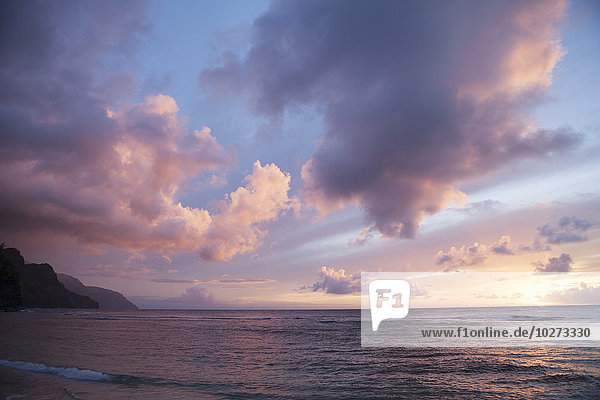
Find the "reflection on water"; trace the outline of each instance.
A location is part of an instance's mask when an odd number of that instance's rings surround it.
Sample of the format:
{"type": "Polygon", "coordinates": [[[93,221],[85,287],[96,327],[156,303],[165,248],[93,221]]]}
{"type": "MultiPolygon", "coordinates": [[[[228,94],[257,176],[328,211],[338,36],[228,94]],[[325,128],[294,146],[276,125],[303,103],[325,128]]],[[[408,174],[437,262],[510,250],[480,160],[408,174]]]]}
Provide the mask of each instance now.
{"type": "Polygon", "coordinates": [[[83,399],[192,397],[197,398],[433,398],[566,398],[571,397],[594,398],[600,391],[600,352],[598,348],[392,348],[370,349],[360,347],[360,310],[344,311],[176,311],[96,312],[65,315],[57,312],[5,313],[0,314],[0,359],[36,363],[55,368],[74,367],[110,375],[110,380],[94,381],[65,377],[51,372],[37,373],[0,366],[0,395],[27,394],[34,398],[48,396],[83,399]]]}

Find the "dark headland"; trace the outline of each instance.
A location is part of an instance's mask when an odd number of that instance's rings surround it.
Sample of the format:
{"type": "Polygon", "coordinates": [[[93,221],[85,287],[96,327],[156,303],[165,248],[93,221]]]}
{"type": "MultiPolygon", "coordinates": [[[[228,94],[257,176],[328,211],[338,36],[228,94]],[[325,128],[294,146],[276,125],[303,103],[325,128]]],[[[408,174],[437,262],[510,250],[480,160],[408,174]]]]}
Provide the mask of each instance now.
{"type": "Polygon", "coordinates": [[[60,274],[60,280],[52,266],[46,263],[39,264],[31,263],[26,264],[19,250],[12,248],[6,248],[2,245],[0,249],[0,310],[13,311],[25,308],[80,308],[95,309],[99,308],[110,309],[138,309],[135,305],[127,300],[121,293],[102,288],[85,286],[77,279],[65,274],[60,274]]]}

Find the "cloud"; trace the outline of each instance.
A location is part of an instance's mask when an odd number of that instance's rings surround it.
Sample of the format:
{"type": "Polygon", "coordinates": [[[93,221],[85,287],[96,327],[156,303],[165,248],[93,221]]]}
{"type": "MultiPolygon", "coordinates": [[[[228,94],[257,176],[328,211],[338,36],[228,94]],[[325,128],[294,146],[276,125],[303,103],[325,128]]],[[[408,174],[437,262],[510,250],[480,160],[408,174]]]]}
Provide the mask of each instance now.
{"type": "Polygon", "coordinates": [[[166,298],[155,296],[131,296],[128,298],[141,308],[148,309],[230,309],[232,305],[218,299],[206,288],[198,286],[194,286],[187,288],[181,295],[166,298]]]}
{"type": "Polygon", "coordinates": [[[212,293],[205,288],[197,286],[192,286],[194,287],[187,288],[185,292],[181,295],[177,297],[171,297],[164,300],[165,303],[174,304],[186,305],[201,306],[209,305],[211,306],[216,304],[217,302],[212,293]]]}
{"type": "Polygon", "coordinates": [[[273,164],[262,165],[257,160],[242,186],[225,197],[217,206],[215,212],[182,202],[188,185],[202,180],[213,186],[223,184],[218,171],[236,165],[235,154],[221,146],[208,127],[190,131],[174,98],[163,94],[151,94],[135,105],[129,99],[134,93],[135,76],[130,71],[133,65],[131,57],[140,39],[149,33],[146,4],[134,1],[109,3],[62,1],[57,3],[35,2],[13,2],[3,7],[0,41],[3,56],[0,62],[0,162],[0,216],[2,233],[40,231],[67,234],[86,244],[106,244],[133,251],[146,250],[168,254],[177,251],[194,251],[207,260],[223,261],[258,248],[267,231],[265,224],[298,204],[297,199],[288,197],[290,177],[273,164]]]}
{"type": "Polygon", "coordinates": [[[152,309],[210,309],[229,308],[230,305],[219,300],[207,289],[199,286],[194,286],[186,289],[180,296],[170,297],[166,298],[154,296],[134,296],[128,297],[133,301],[141,308],[152,309]]]}
{"type": "Polygon", "coordinates": [[[411,290],[410,295],[413,296],[427,296],[428,292],[422,285],[417,282],[411,282],[410,285],[411,286],[411,290]]]}
{"type": "Polygon", "coordinates": [[[112,278],[133,279],[139,278],[151,273],[150,269],[143,267],[125,267],[119,266],[119,267],[108,264],[97,264],[97,265],[81,267],[77,272],[78,276],[96,276],[112,278]]]}
{"type": "Polygon", "coordinates": [[[205,259],[214,260],[227,260],[239,253],[244,253],[255,249],[262,244],[262,239],[266,233],[264,226],[267,222],[275,220],[282,213],[292,210],[299,211],[300,202],[294,197],[287,197],[290,189],[290,175],[281,171],[275,164],[268,164],[263,167],[257,160],[253,166],[252,174],[245,178],[246,185],[231,193],[223,200],[218,205],[221,212],[214,217],[210,226],[202,238],[204,243],[197,243],[201,254],[205,259]]]}
{"type": "Polygon", "coordinates": [[[556,225],[546,224],[537,228],[537,236],[546,243],[551,244],[557,244],[586,241],[588,238],[581,234],[586,231],[594,225],[591,221],[573,216],[569,217],[565,216],[560,219],[556,225]]]}
{"type": "Polygon", "coordinates": [[[320,277],[319,281],[316,282],[309,288],[313,291],[324,291],[330,294],[347,294],[361,291],[360,288],[361,281],[359,273],[352,275],[347,275],[344,269],[335,270],[334,268],[330,268],[323,266],[319,272],[320,277]]]}
{"type": "Polygon", "coordinates": [[[490,294],[492,295],[479,295],[475,296],[476,298],[487,299],[498,299],[499,297],[499,296],[495,294],[490,294]]]}
{"type": "Polygon", "coordinates": [[[553,273],[557,273],[570,272],[573,261],[570,255],[563,252],[559,257],[553,257],[547,256],[546,262],[540,261],[534,262],[533,265],[536,266],[534,272],[545,273],[549,272],[553,273]]]}
{"type": "Polygon", "coordinates": [[[371,228],[365,228],[364,230],[360,232],[357,238],[351,238],[347,241],[349,246],[358,247],[362,246],[368,242],[369,240],[373,238],[373,229],[371,228]]]}
{"type": "Polygon", "coordinates": [[[488,246],[477,242],[470,246],[464,245],[459,248],[453,246],[446,252],[439,250],[436,256],[436,265],[446,265],[446,270],[452,270],[460,267],[476,265],[482,264],[486,260],[494,254],[501,255],[513,255],[514,253],[511,248],[511,237],[507,235],[503,235],[499,240],[488,246]]]}
{"type": "Polygon", "coordinates": [[[436,264],[440,265],[447,264],[449,269],[459,268],[458,267],[475,265],[483,263],[489,256],[489,250],[486,245],[475,242],[474,244],[469,246],[465,245],[459,248],[452,246],[447,252],[439,251],[436,256],[436,264]]]}
{"type": "Polygon", "coordinates": [[[496,200],[488,199],[483,201],[469,203],[467,206],[457,209],[457,211],[463,213],[473,215],[489,215],[497,213],[501,209],[506,207],[506,204],[496,200]]]}
{"type": "Polygon", "coordinates": [[[264,223],[273,220],[281,213],[298,206],[297,200],[288,198],[290,177],[273,164],[262,165],[257,161],[253,166],[252,173],[245,178],[246,185],[229,194],[217,205],[218,213],[212,214],[204,209],[183,205],[178,199],[187,181],[203,171],[212,170],[229,164],[232,157],[218,143],[207,128],[189,133],[180,121],[176,102],[168,95],[147,96],[146,102],[107,111],[107,119],[113,122],[111,134],[96,149],[105,156],[102,160],[82,160],[68,170],[59,159],[55,169],[47,167],[43,154],[32,155],[29,160],[22,160],[9,164],[12,168],[0,172],[0,179],[6,189],[2,195],[5,227],[11,229],[38,228],[69,233],[85,243],[106,244],[131,249],[149,249],[169,253],[179,250],[197,251],[207,260],[226,261],[236,255],[257,249],[265,232],[264,223]]]}
{"type": "Polygon", "coordinates": [[[314,104],[323,110],[327,131],[317,150],[302,167],[306,203],[325,213],[353,203],[364,209],[367,226],[373,226],[385,236],[414,237],[422,220],[465,196],[456,189],[461,182],[487,174],[521,158],[549,156],[578,142],[580,138],[567,129],[553,131],[540,129],[531,111],[540,101],[551,82],[553,69],[565,52],[557,39],[557,26],[565,15],[566,1],[445,2],[393,1],[276,1],[254,23],[250,49],[244,56],[229,53],[220,67],[204,70],[199,77],[201,85],[220,95],[247,94],[255,111],[276,120],[299,105],[314,104]]]}
{"type": "Polygon", "coordinates": [[[229,280],[211,280],[201,281],[201,283],[213,284],[226,285],[251,285],[258,284],[273,283],[278,281],[271,279],[231,279],[229,280]]]}
{"type": "Polygon", "coordinates": [[[242,279],[220,280],[188,280],[170,279],[166,278],[164,279],[151,279],[152,282],[161,283],[188,284],[198,284],[202,283],[207,284],[230,285],[253,285],[258,284],[273,283],[277,280],[267,279],[242,279]]]}
{"type": "Polygon", "coordinates": [[[600,304],[600,287],[590,286],[584,282],[580,282],[579,287],[571,288],[560,291],[554,291],[546,295],[541,299],[545,302],[557,304],[576,304],[593,305],[600,304]]]}
{"type": "Polygon", "coordinates": [[[195,284],[201,282],[197,280],[177,279],[162,278],[160,279],[151,279],[152,282],[161,283],[186,284],[195,284]]]}
{"type": "Polygon", "coordinates": [[[514,252],[510,249],[511,245],[511,237],[507,235],[505,235],[501,237],[499,241],[491,245],[491,250],[492,252],[497,254],[514,255],[514,252]]]}
{"type": "Polygon", "coordinates": [[[594,221],[574,216],[565,216],[555,223],[549,223],[536,227],[536,236],[534,242],[531,246],[521,246],[521,249],[527,251],[547,251],[551,250],[551,245],[558,244],[583,242],[589,239],[584,233],[598,224],[594,221]]]}

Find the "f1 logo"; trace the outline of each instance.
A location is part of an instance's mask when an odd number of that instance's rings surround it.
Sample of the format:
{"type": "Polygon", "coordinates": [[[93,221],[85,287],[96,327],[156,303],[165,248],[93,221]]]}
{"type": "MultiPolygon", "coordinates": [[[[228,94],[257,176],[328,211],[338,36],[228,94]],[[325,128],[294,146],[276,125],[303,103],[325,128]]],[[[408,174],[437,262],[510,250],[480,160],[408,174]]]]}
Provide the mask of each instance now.
{"type": "Polygon", "coordinates": [[[384,279],[386,280],[377,279],[369,282],[369,295],[372,326],[372,330],[377,332],[380,322],[386,319],[399,319],[404,318],[408,315],[410,298],[410,284],[404,280],[384,279]]]}

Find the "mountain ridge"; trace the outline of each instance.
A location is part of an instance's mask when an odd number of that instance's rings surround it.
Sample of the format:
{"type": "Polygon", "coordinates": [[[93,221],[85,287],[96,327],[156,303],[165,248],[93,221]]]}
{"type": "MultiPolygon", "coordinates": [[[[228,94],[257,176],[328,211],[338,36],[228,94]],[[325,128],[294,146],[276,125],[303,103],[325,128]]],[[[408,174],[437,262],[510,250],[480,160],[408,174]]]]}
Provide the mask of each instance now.
{"type": "Polygon", "coordinates": [[[66,274],[56,273],[53,267],[46,263],[26,263],[19,250],[12,248],[5,248],[3,243],[0,247],[0,310],[15,311],[24,308],[61,308],[120,309],[139,309],[136,305],[132,303],[119,292],[104,288],[84,285],[76,278],[66,274]]]}
{"type": "Polygon", "coordinates": [[[99,306],[99,309],[116,310],[122,309],[137,310],[138,308],[135,304],[128,300],[125,296],[118,292],[113,290],[95,286],[89,286],[85,285],[78,279],[70,275],[62,273],[57,273],[58,280],[69,290],[75,293],[89,297],[97,302],[99,306]]]}
{"type": "Polygon", "coordinates": [[[68,290],[59,282],[52,266],[46,263],[39,264],[33,263],[26,263],[19,250],[12,248],[5,248],[1,244],[0,249],[0,309],[9,310],[14,310],[22,308],[98,308],[98,303],[87,296],[83,296],[68,290]]]}

